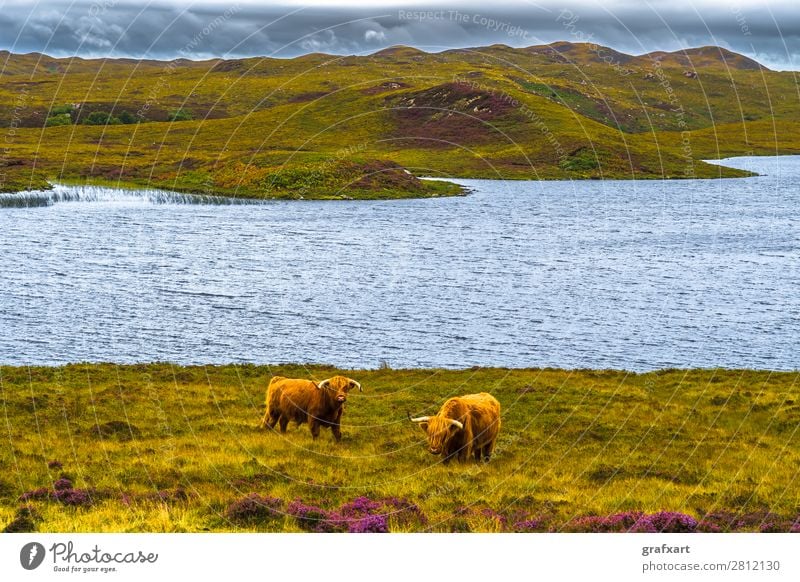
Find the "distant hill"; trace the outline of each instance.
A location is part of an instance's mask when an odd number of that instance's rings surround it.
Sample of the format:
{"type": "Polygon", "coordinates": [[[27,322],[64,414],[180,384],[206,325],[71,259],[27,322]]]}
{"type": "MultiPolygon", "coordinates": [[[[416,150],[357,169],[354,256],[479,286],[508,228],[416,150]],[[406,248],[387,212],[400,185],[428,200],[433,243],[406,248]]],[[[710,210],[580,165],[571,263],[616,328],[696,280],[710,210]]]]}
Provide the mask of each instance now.
{"type": "Polygon", "coordinates": [[[716,46],[634,56],[589,43],[558,42],[523,48],[495,45],[427,53],[413,47],[395,46],[362,56],[313,53],[292,59],[263,58],[156,61],[152,60],[55,58],[39,54],[0,53],[0,125],[16,130],[5,151],[0,188],[13,189],[51,179],[83,179],[153,184],[166,187],[268,197],[382,197],[454,194],[406,178],[405,169],[418,176],[554,179],[698,177],[741,176],[744,172],[703,164],[702,159],[745,153],[798,153],[800,109],[794,73],[774,72],[749,58],[716,46]]]}
{"type": "Polygon", "coordinates": [[[669,52],[660,51],[648,53],[637,58],[637,62],[657,61],[663,66],[667,65],[691,68],[723,67],[738,70],[768,71],[769,69],[756,61],[745,56],[717,46],[707,46],[703,47],[669,52]]]}

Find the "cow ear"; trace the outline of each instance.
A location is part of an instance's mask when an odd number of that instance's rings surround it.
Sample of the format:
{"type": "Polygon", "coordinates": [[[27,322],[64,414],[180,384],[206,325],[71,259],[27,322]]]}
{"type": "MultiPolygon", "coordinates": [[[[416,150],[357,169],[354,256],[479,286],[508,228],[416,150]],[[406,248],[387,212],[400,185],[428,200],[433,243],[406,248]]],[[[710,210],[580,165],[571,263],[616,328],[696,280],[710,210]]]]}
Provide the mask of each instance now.
{"type": "Polygon", "coordinates": [[[424,422],[419,422],[418,424],[421,428],[423,431],[427,432],[428,427],[429,423],[426,421],[422,421],[424,422]]]}

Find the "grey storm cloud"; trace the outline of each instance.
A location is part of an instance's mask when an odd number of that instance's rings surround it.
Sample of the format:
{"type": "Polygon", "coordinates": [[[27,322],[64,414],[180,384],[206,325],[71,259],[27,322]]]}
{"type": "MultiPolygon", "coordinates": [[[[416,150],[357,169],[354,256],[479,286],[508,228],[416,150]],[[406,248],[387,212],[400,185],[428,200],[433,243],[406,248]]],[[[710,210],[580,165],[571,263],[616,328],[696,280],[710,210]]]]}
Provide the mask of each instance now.
{"type": "Polygon", "coordinates": [[[775,69],[797,69],[800,62],[800,6],[795,0],[753,0],[739,3],[716,0],[696,0],[692,3],[658,0],[639,2],[625,0],[554,2],[416,2],[401,4],[377,0],[367,5],[329,2],[306,5],[289,1],[267,5],[250,1],[231,3],[214,0],[185,4],[174,1],[139,2],[107,0],[44,1],[34,5],[14,0],[0,4],[0,48],[17,52],[42,52],[56,56],[106,56],[162,59],[261,56],[289,57],[310,52],[341,54],[363,54],[401,43],[432,51],[502,43],[519,47],[556,41],[593,42],[633,54],[714,44],[748,55],[775,69]]]}

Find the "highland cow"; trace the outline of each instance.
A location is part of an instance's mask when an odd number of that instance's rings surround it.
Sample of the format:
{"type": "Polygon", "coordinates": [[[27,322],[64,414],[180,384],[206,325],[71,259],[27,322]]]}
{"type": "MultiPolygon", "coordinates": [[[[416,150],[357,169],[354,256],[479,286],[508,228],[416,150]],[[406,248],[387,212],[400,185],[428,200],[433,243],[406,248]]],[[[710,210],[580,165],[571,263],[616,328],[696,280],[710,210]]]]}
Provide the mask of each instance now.
{"type": "Polygon", "coordinates": [[[442,455],[445,464],[455,457],[460,461],[468,460],[473,454],[476,461],[488,461],[492,455],[500,428],[500,404],[491,394],[483,393],[450,398],[442,406],[437,415],[414,418],[408,417],[413,422],[418,423],[426,433],[430,452],[435,455],[442,455]]]}
{"type": "Polygon", "coordinates": [[[341,418],[348,393],[353,388],[363,391],[360,383],[347,377],[335,376],[317,383],[303,379],[292,379],[276,376],[271,379],[266,395],[266,410],[260,427],[274,429],[278,423],[281,432],[285,434],[288,422],[293,421],[298,425],[308,422],[313,439],[317,439],[321,427],[330,427],[337,443],[341,438],[341,418]]]}

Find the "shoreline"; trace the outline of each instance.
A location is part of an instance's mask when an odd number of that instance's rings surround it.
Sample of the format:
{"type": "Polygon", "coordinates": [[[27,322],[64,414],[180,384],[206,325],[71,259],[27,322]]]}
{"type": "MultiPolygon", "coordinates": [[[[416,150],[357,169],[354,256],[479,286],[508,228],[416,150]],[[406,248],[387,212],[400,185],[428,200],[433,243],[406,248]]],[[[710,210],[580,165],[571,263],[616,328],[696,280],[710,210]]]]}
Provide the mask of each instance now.
{"type": "MultiPolygon", "coordinates": [[[[656,182],[661,181],[668,182],[694,180],[711,181],[757,177],[761,175],[756,172],[734,168],[706,160],[701,161],[715,165],[722,169],[736,172],[740,175],[722,176],[649,176],[623,177],[614,175],[609,177],[575,177],[541,176],[537,177],[511,176],[503,178],[475,176],[463,176],[443,178],[428,176],[416,176],[422,182],[437,182],[451,187],[448,192],[436,192],[426,195],[416,195],[411,192],[399,191],[391,195],[382,195],[353,197],[347,194],[348,190],[343,193],[310,195],[307,191],[301,197],[287,196],[264,196],[242,190],[233,193],[223,189],[215,190],[200,190],[192,187],[170,186],[158,183],[144,183],[133,180],[77,179],[62,178],[58,179],[46,178],[46,183],[35,189],[25,188],[0,190],[0,194],[20,194],[52,191],[56,187],[97,187],[123,191],[139,190],[153,192],[183,194],[238,200],[250,200],[254,202],[289,201],[345,201],[352,202],[377,200],[382,201],[455,197],[463,197],[471,194],[472,190],[457,182],[465,180],[477,180],[489,182],[590,182],[619,181],[630,182],[639,181],[656,182]]],[[[778,156],[758,156],[762,157],[780,157],[778,156]]]]}
{"type": "Polygon", "coordinates": [[[254,193],[248,193],[246,189],[227,190],[223,189],[212,190],[195,188],[191,186],[168,185],[157,182],[144,183],[133,180],[111,180],[99,178],[47,178],[45,184],[38,188],[11,188],[0,191],[0,197],[4,194],[20,194],[52,191],[56,187],[95,187],[123,191],[139,190],[167,194],[183,194],[201,197],[259,202],[288,201],[382,201],[458,197],[468,196],[475,191],[459,181],[510,182],[598,182],[609,181],[632,182],[638,181],[655,182],[669,182],[693,180],[712,181],[758,177],[764,175],[754,171],[723,165],[725,161],[746,158],[780,158],[800,155],[795,153],[788,154],[727,156],[723,158],[695,160],[725,171],[730,171],[737,175],[695,176],[647,176],[625,177],[616,175],[607,177],[588,177],[576,176],[566,177],[545,175],[533,177],[516,175],[500,178],[489,175],[473,175],[443,178],[438,176],[420,175],[414,177],[429,187],[434,183],[442,184],[444,189],[437,189],[426,195],[420,195],[407,191],[397,191],[389,195],[373,194],[355,197],[348,195],[346,190],[333,194],[329,192],[316,194],[305,191],[302,196],[285,195],[275,196],[265,196],[254,193]]]}
{"type": "Polygon", "coordinates": [[[144,367],[167,367],[190,370],[201,369],[215,369],[219,370],[232,369],[272,370],[278,368],[285,368],[358,373],[453,373],[502,372],[510,374],[523,373],[546,373],[625,375],[636,377],[677,373],[698,374],[751,374],[800,375],[800,367],[792,369],[735,367],[718,366],[714,367],[688,367],[672,366],[648,369],[643,371],[621,368],[573,368],[553,366],[498,366],[490,365],[450,366],[394,367],[382,364],[376,367],[348,366],[319,362],[279,362],[275,363],[237,362],[233,361],[223,362],[183,363],[166,360],[149,360],[134,362],[93,361],[81,361],[54,363],[0,363],[0,375],[3,371],[26,370],[65,370],[73,368],[99,368],[112,367],[124,369],[140,369],[144,367]]]}

